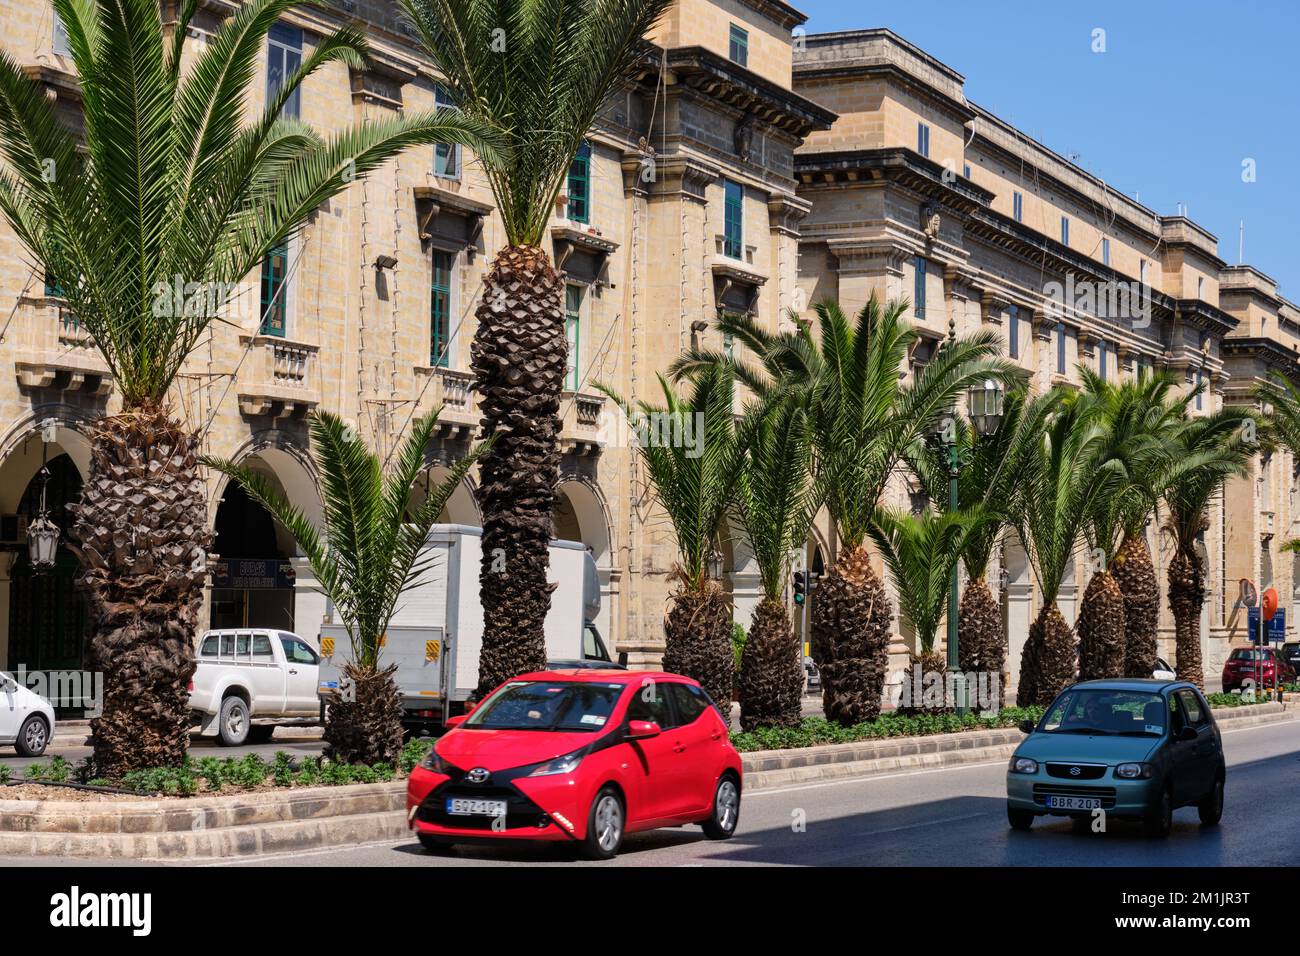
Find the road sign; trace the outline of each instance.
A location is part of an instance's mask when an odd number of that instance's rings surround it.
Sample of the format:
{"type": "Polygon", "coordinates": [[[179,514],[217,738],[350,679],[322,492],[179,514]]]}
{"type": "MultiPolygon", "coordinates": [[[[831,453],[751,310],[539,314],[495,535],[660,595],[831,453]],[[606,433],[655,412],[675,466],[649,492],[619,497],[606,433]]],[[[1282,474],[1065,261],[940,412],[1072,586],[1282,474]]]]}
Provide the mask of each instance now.
{"type": "Polygon", "coordinates": [[[1280,607],[1276,612],[1273,617],[1268,620],[1268,640],[1273,643],[1284,643],[1286,639],[1286,610],[1280,607]]]}
{"type": "Polygon", "coordinates": [[[1260,608],[1256,606],[1247,607],[1247,616],[1248,638],[1249,642],[1253,644],[1260,642],[1260,608]]]}

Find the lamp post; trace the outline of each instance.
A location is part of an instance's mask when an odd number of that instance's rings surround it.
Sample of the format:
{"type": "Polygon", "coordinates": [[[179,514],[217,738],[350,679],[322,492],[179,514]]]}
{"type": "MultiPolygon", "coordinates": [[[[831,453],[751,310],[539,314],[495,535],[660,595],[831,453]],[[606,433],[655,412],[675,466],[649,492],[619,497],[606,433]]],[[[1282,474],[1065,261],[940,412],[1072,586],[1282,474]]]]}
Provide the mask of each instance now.
{"type": "Polygon", "coordinates": [[[37,514],[26,530],[30,562],[34,570],[39,573],[52,569],[55,565],[59,535],[59,530],[56,524],[50,519],[47,507],[46,490],[51,475],[46,461],[48,444],[43,442],[43,461],[38,476],[41,480],[40,502],[37,514]]]}
{"type": "MultiPolygon", "coordinates": [[[[960,716],[969,712],[968,689],[959,662],[959,587],[958,562],[954,561],[950,575],[947,608],[947,667],[952,676],[956,711],[960,716]]],[[[974,428],[976,439],[989,436],[996,432],[1001,422],[1004,408],[1004,389],[995,379],[987,379],[981,384],[970,389],[968,395],[968,417],[974,428]]],[[[952,513],[959,509],[958,480],[960,469],[969,457],[969,450],[964,455],[957,442],[956,422],[952,419],[942,427],[941,436],[947,451],[949,475],[948,488],[948,508],[952,513]]]]}

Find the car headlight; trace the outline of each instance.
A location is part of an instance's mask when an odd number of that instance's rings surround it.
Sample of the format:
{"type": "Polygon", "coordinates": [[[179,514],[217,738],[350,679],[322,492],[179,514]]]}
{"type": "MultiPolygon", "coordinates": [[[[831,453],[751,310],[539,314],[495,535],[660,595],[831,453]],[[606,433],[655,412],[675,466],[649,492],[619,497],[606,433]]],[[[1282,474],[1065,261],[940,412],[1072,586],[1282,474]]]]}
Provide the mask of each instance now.
{"type": "Polygon", "coordinates": [[[572,773],[579,765],[584,755],[580,752],[559,757],[542,764],[528,775],[531,777],[572,773]]]}
{"type": "Polygon", "coordinates": [[[1115,767],[1115,776],[1124,779],[1149,779],[1152,775],[1151,765],[1143,763],[1121,763],[1115,767]]]}
{"type": "Polygon", "coordinates": [[[1038,772],[1038,763],[1034,759],[1013,756],[1010,761],[1008,767],[1009,771],[1014,773],[1029,774],[1033,774],[1038,772]]]}
{"type": "Polygon", "coordinates": [[[433,772],[445,775],[450,775],[452,771],[452,767],[438,755],[436,748],[431,748],[420,762],[420,767],[433,772]]]}

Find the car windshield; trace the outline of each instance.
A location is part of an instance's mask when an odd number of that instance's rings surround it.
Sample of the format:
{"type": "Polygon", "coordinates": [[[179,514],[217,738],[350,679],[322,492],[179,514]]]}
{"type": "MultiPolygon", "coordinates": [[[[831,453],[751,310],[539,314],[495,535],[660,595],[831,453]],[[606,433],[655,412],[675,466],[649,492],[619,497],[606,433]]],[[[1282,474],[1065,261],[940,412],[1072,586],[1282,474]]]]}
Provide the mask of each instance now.
{"type": "Polygon", "coordinates": [[[1062,693],[1048,709],[1038,728],[1040,732],[1130,736],[1161,736],[1166,729],[1170,704],[1157,694],[1145,692],[1108,690],[1092,688],[1072,688],[1062,693]]]}
{"type": "Polygon", "coordinates": [[[568,681],[515,681],[507,684],[492,694],[472,713],[463,726],[475,728],[500,730],[579,731],[597,731],[607,724],[623,688],[621,684],[568,681]]]}

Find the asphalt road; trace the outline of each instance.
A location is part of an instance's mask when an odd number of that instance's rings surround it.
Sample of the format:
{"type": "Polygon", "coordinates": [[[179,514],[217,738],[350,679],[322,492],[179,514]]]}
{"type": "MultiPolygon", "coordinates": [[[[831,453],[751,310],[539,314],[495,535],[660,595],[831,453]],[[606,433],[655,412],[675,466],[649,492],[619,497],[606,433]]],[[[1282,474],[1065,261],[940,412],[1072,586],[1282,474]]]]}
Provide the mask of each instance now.
{"type": "MultiPolygon", "coordinates": [[[[750,793],[745,796],[737,835],[728,842],[707,841],[696,826],[630,835],[619,858],[607,863],[578,862],[569,848],[541,845],[510,847],[458,847],[448,856],[428,855],[414,841],[304,852],[253,861],[259,866],[416,866],[569,865],[626,866],[803,865],[935,865],[1225,866],[1292,865],[1300,854],[1300,816],[1287,808],[1300,787],[1300,721],[1286,722],[1223,732],[1229,767],[1224,818],[1218,828],[1201,828],[1194,807],[1177,810],[1173,832],[1165,842],[1146,839],[1139,825],[1112,820],[1107,833],[1074,834],[1069,821],[1040,818],[1030,833],[1012,832],[1006,823],[1004,794],[1005,761],[750,793]]],[[[243,860],[215,865],[251,865],[243,860]]]]}

